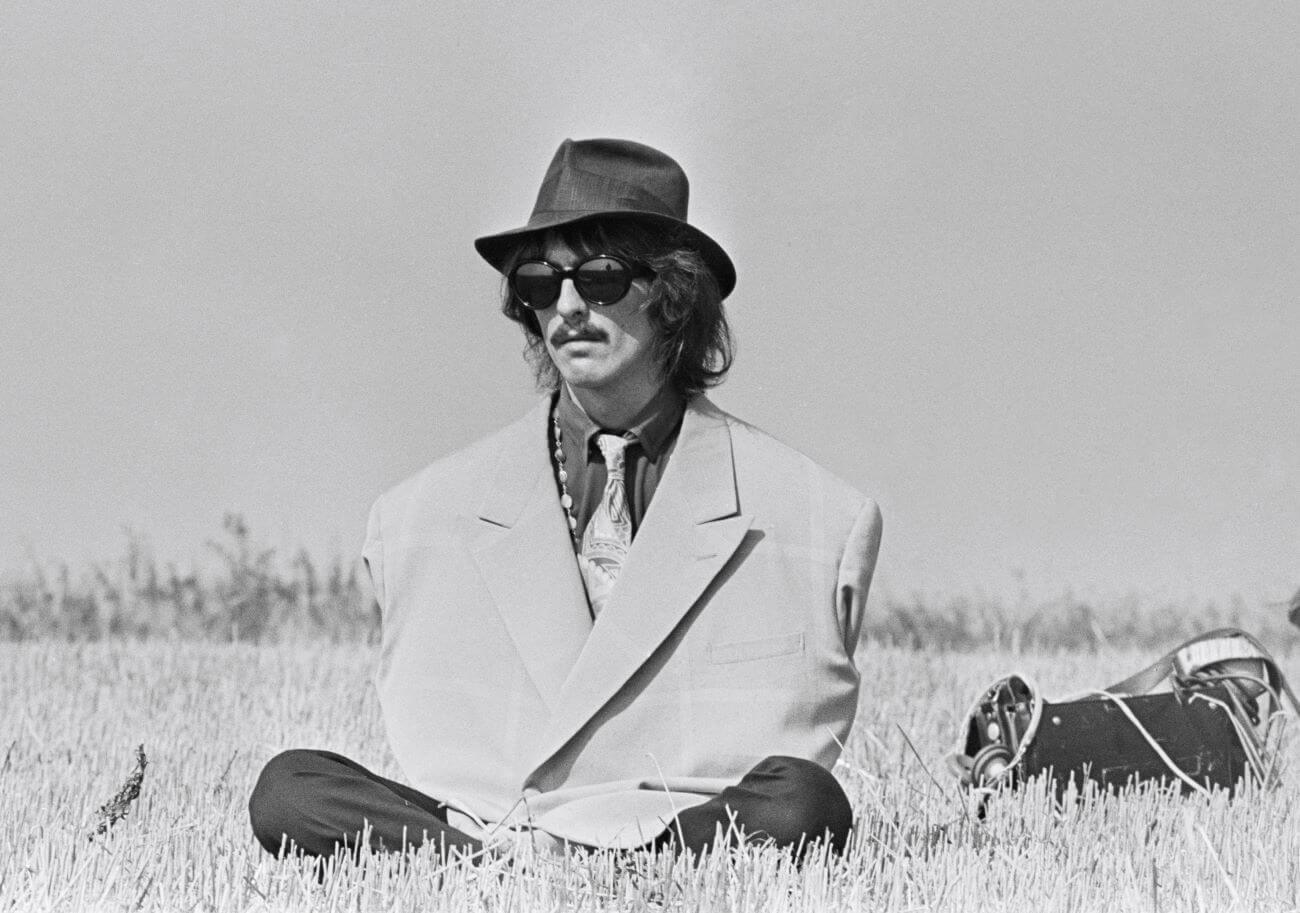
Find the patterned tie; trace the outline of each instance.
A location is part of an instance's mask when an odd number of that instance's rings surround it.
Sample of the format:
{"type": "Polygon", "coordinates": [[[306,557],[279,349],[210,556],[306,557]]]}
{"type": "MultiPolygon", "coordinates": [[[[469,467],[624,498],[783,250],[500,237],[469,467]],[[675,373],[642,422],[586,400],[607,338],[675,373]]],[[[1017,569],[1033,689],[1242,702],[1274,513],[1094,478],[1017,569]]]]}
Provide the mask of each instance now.
{"type": "Polygon", "coordinates": [[[623,565],[632,540],[632,523],[625,490],[625,451],[628,441],[619,435],[599,434],[597,443],[605,459],[607,478],[601,499],[584,531],[579,558],[579,564],[586,586],[593,617],[598,616],[610,594],[623,565]]]}

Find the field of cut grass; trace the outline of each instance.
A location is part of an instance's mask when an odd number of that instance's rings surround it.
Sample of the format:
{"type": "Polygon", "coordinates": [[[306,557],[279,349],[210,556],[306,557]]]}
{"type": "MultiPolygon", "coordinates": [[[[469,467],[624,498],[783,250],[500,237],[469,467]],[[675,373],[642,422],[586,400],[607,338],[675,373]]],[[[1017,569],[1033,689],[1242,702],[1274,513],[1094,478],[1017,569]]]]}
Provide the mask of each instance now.
{"type": "MultiPolygon", "coordinates": [[[[316,746],[339,750],[382,772],[398,775],[386,750],[369,680],[374,647],[332,644],[263,645],[149,641],[70,644],[42,641],[0,645],[0,910],[277,910],[1016,910],[1290,910],[1300,905],[1300,778],[1294,741],[1287,745],[1281,788],[1238,798],[1179,798],[1153,793],[1071,804],[1059,812],[1041,791],[1029,790],[995,799],[983,821],[969,817],[941,761],[972,698],[990,680],[1013,669],[1033,674],[1049,697],[1118,679],[1153,658],[1150,651],[1104,648],[1095,652],[921,651],[866,643],[860,654],[865,686],[859,721],[837,772],[859,812],[856,845],[843,860],[815,859],[799,871],[768,850],[732,851],[696,861],[579,854],[528,857],[475,867],[443,867],[432,857],[362,859],[317,878],[304,864],[275,862],[256,846],[248,828],[244,803],[261,763],[283,747],[316,746]],[[139,798],[105,835],[89,841],[104,806],[133,771],[138,744],[149,758],[139,798]]],[[[1294,651],[1279,658],[1290,678],[1300,679],[1294,651]]]]}

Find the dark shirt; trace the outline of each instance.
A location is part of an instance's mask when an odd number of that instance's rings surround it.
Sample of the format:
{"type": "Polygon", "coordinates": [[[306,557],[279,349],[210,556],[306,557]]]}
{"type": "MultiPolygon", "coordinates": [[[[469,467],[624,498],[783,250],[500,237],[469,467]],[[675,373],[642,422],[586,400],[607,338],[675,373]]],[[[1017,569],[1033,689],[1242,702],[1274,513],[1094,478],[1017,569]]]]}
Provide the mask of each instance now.
{"type": "Polygon", "coordinates": [[[608,429],[597,426],[571,397],[566,384],[561,384],[557,416],[561,431],[568,475],[567,488],[574,501],[573,509],[579,541],[602,495],[606,479],[606,467],[595,437],[601,433],[620,433],[631,442],[626,450],[625,467],[628,500],[631,508],[634,536],[639,527],[660,480],[665,472],[679,431],[684,410],[684,401],[666,385],[632,420],[627,429],[608,429]]]}

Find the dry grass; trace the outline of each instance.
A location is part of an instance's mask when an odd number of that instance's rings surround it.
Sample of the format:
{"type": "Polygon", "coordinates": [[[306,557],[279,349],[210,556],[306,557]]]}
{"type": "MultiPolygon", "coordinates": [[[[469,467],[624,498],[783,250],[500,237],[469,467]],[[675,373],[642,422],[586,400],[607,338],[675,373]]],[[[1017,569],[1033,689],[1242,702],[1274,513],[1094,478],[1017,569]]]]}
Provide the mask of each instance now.
{"type": "MultiPolygon", "coordinates": [[[[968,818],[941,763],[970,699],[994,676],[1017,668],[1035,676],[1050,696],[1121,677],[1151,657],[1131,651],[957,654],[868,645],[860,656],[866,682],[860,720],[838,773],[860,814],[857,845],[845,860],[814,860],[801,872],[764,850],[725,854],[694,864],[663,858],[621,862],[606,854],[534,859],[529,865],[441,868],[434,858],[367,858],[317,878],[302,864],[274,862],[255,845],[248,828],[244,803],[260,764],[285,746],[319,746],[343,751],[382,772],[393,774],[368,682],[373,647],[319,644],[267,646],[156,642],[75,644],[44,642],[0,645],[0,910],[601,910],[1284,910],[1300,906],[1300,774],[1291,745],[1282,788],[1238,799],[1180,799],[1154,793],[1074,804],[1059,815],[1041,792],[1027,791],[996,800],[983,823],[968,818]],[[100,809],[132,772],[142,743],[150,761],[139,799],[108,833],[90,842],[100,809]]],[[[1292,653],[1282,664],[1293,680],[1300,679],[1292,653]]]]}

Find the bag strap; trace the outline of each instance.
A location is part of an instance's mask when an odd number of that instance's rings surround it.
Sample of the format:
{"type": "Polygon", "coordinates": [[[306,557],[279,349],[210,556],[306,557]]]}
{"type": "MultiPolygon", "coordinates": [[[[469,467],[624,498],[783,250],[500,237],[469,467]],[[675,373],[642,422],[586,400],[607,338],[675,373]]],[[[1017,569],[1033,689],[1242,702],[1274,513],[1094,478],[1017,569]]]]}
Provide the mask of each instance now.
{"type": "Polygon", "coordinates": [[[1293,709],[1300,713],[1300,704],[1272,657],[1259,641],[1247,632],[1234,628],[1220,628],[1194,637],[1184,642],[1141,671],[1105,689],[1108,693],[1120,695],[1139,695],[1149,693],[1167,679],[1179,672],[1178,657],[1186,651],[1195,657],[1195,646],[1214,641],[1235,639],[1247,648],[1240,652],[1208,656],[1200,663],[1234,658],[1257,659],[1264,663],[1269,673],[1269,686],[1280,696],[1284,694],[1289,700],[1293,709]]]}
{"type": "Polygon", "coordinates": [[[1147,667],[1125,679],[1104,689],[1111,694],[1139,695],[1149,693],[1175,671],[1175,659],[1179,652],[1192,645],[1206,640],[1242,634],[1238,629],[1222,628],[1196,636],[1178,645],[1147,667]]]}

